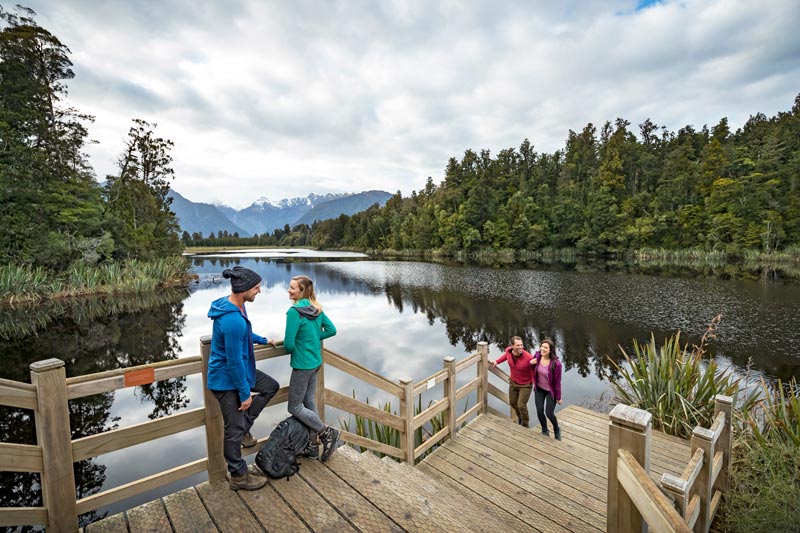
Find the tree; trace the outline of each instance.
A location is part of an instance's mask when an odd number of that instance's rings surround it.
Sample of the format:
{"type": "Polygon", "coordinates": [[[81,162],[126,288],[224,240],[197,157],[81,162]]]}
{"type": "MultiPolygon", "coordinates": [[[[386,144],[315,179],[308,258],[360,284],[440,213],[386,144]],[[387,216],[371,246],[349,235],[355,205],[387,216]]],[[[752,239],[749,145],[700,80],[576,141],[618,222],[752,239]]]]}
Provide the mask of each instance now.
{"type": "Polygon", "coordinates": [[[153,131],[158,126],[139,119],[134,119],[134,125],[130,128],[124,151],[118,162],[119,176],[107,176],[106,192],[109,212],[114,221],[114,236],[117,246],[115,252],[117,257],[147,259],[171,255],[181,252],[181,245],[178,235],[179,227],[176,216],[170,209],[171,199],[167,195],[174,172],[171,166],[172,158],[169,153],[173,142],[156,136],[153,131]]]}
{"type": "Polygon", "coordinates": [[[62,103],[67,94],[64,81],[73,78],[68,48],[47,30],[37,25],[32,10],[18,7],[16,15],[0,8],[0,178],[0,224],[3,228],[0,238],[0,262],[32,263],[58,271],[68,268],[75,261],[99,261],[110,251],[110,239],[104,234],[102,198],[83,150],[88,130],[81,124],[93,120],[62,103]]]}

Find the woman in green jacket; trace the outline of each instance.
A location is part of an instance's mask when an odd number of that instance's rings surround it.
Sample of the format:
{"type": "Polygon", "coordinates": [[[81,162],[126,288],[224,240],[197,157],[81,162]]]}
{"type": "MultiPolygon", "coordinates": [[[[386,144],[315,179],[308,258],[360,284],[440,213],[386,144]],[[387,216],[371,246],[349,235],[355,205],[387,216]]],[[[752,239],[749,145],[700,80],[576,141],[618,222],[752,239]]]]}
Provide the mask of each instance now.
{"type": "Polygon", "coordinates": [[[321,341],[336,334],[336,329],[317,301],[312,280],[306,276],[296,276],[291,279],[288,294],[294,304],[287,312],[284,348],[291,356],[290,362],[292,369],[290,380],[288,398],[288,411],[311,429],[311,440],[313,444],[322,443],[323,447],[321,461],[327,461],[335,450],[339,437],[339,431],[332,427],[324,424],[317,413],[315,397],[318,372],[322,364],[321,341]]]}

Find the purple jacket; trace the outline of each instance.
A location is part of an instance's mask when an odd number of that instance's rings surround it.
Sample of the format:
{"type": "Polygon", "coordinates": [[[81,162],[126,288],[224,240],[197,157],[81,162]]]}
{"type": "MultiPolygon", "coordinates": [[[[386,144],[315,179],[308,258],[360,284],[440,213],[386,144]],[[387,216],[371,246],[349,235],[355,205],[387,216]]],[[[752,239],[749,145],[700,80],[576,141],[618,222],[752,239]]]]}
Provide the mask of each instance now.
{"type": "MultiPolygon", "coordinates": [[[[561,388],[562,366],[560,360],[551,356],[549,368],[549,386],[554,398],[557,401],[561,400],[561,388]]],[[[536,389],[536,377],[535,379],[538,364],[541,356],[540,352],[537,350],[534,354],[531,362],[534,379],[533,378],[534,390],[536,389]]]]}

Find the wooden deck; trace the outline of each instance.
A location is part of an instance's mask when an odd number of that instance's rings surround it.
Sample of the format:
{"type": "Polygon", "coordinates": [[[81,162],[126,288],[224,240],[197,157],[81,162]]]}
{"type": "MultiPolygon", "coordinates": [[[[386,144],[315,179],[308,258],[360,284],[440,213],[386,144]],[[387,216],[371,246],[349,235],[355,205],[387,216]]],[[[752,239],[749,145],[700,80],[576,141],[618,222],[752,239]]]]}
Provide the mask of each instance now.
{"type": "MultiPolygon", "coordinates": [[[[563,434],[562,443],[543,436],[538,429],[525,429],[501,417],[482,414],[414,468],[385,458],[381,460],[370,452],[361,454],[349,447],[341,447],[328,463],[304,460],[299,475],[287,480],[271,480],[261,491],[229,491],[226,482],[200,484],[87,526],[86,532],[124,532],[163,531],[167,532],[334,531],[392,532],[409,531],[484,531],[494,533],[509,531],[559,531],[592,532],[605,531],[609,416],[571,405],[557,413],[563,434]]],[[[688,442],[653,431],[650,476],[657,481],[663,472],[682,473],[691,457],[688,442]]]]}

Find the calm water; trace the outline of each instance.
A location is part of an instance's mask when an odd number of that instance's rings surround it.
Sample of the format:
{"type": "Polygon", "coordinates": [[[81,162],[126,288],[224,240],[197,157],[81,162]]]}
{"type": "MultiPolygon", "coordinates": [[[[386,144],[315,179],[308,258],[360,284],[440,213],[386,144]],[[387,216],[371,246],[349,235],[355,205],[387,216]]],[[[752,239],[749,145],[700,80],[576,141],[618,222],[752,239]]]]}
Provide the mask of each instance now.
{"type": "MultiPolygon", "coordinates": [[[[65,361],[69,376],[199,354],[199,338],[212,330],[206,314],[211,301],[230,292],[220,272],[237,263],[260,272],[265,281],[261,295],[247,309],[257,333],[282,340],[285,313],[290,303],[285,290],[292,275],[307,274],[315,280],[320,301],[340,332],[326,346],[393,380],[406,376],[420,380],[442,368],[442,359],[449,354],[459,360],[474,351],[479,340],[489,341],[491,358],[497,358],[511,335],[521,335],[529,348],[545,337],[553,337],[565,366],[563,403],[595,404],[602,393],[608,397],[607,357],[620,358],[619,344],[630,349],[632,339],[647,340],[652,331],[658,339],[678,329],[686,333],[686,341],[697,340],[708,320],[720,312],[723,316],[711,354],[723,364],[743,373],[750,359],[756,373],[785,379],[800,375],[800,285],[704,278],[688,278],[587,271],[500,269],[416,262],[367,260],[357,257],[309,257],[307,253],[281,253],[279,257],[261,258],[262,251],[193,259],[200,280],[191,290],[121,301],[89,301],[76,304],[0,315],[0,331],[13,339],[0,341],[0,377],[29,382],[29,363],[54,356],[65,361]]],[[[202,382],[198,375],[71,402],[73,438],[201,406],[202,382]]],[[[83,497],[205,456],[203,428],[79,463],[79,494],[83,497]]],[[[36,476],[0,472],[0,506],[41,505],[36,476]]],[[[34,430],[30,412],[0,407],[0,441],[34,444],[34,430]]],[[[326,371],[326,386],[373,404],[396,400],[331,368],[326,371]]],[[[87,520],[128,508],[205,479],[202,474],[101,510],[87,520]]],[[[283,405],[268,408],[257,422],[255,433],[262,437],[287,414],[283,405]]],[[[289,375],[287,357],[258,364],[285,385],[289,375]]],[[[422,403],[441,397],[441,388],[428,391],[422,403]]],[[[344,415],[329,409],[328,422],[344,415]]]]}

